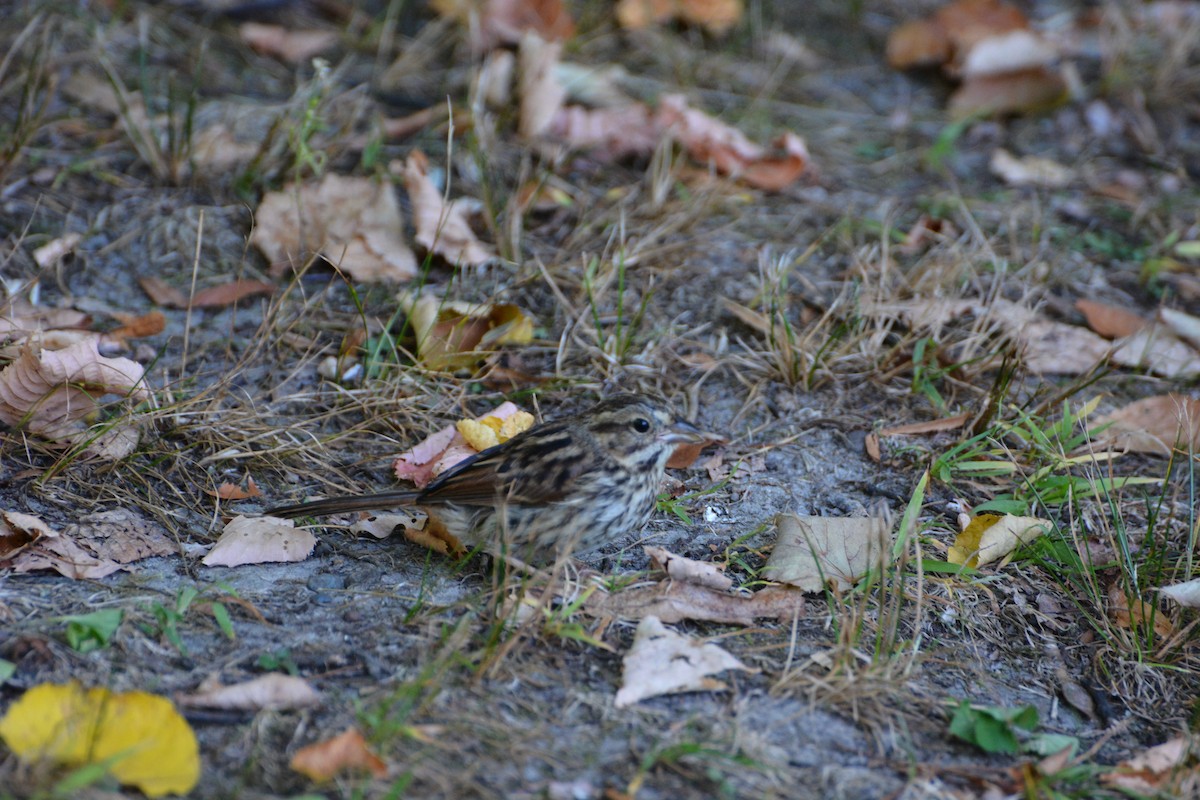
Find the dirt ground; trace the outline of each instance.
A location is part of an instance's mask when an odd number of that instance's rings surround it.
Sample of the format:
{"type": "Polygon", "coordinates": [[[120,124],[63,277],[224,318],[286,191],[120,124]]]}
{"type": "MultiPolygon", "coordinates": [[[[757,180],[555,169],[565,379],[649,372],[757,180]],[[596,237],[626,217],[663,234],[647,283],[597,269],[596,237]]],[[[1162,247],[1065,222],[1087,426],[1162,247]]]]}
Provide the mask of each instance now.
{"type": "MultiPolygon", "coordinates": [[[[350,282],[322,263],[279,277],[247,243],[260,195],[287,180],[295,142],[269,123],[300,124],[314,71],[246,48],[236,30],[247,19],[340,31],[320,107],[327,125],[311,142],[329,172],[370,175],[347,133],[367,119],[465,100],[474,61],[461,32],[418,3],[272,3],[211,9],[208,4],[66,3],[38,0],[6,13],[0,113],[8,135],[0,181],[1,270],[10,293],[39,284],[40,304],[84,309],[101,329],[156,308],[137,280],[153,275],[186,293],[241,277],[276,283],[276,293],[213,309],[166,309],[163,332],[131,342],[125,354],[145,365],[157,407],[141,413],[138,449],[118,462],[71,458],[18,429],[1,432],[0,503],[61,529],[94,512],[127,509],[165,530],[179,550],[96,581],[0,570],[0,656],[17,667],[0,688],[0,709],[37,684],[68,681],[176,697],[215,675],[228,684],[277,670],[302,675],[323,694],[320,705],[296,711],[186,711],[199,740],[204,772],[191,797],[907,798],[1120,796],[1094,775],[1195,725],[1196,651],[1186,611],[1173,619],[1182,637],[1166,650],[1127,650],[1042,553],[963,577],[916,573],[859,598],[809,595],[802,616],[748,627],[685,621],[671,627],[723,646],[754,670],[723,674],[728,690],[657,697],[620,710],[613,703],[637,622],[573,615],[570,623],[608,648],[537,625],[511,626],[487,559],[457,564],[405,541],[354,536],[341,527],[319,528],[316,552],[297,563],[220,568],[198,562],[229,516],[324,493],[392,488],[391,459],[433,430],[509,397],[551,419],[623,388],[662,393],[699,426],[728,434],[723,460],[745,466],[717,483],[700,467],[672,472],[690,524],[669,513],[585,562],[604,576],[648,569],[643,543],[727,566],[736,583],[756,588],[780,512],[854,518],[882,505],[899,517],[928,465],[967,434],[957,430],[888,445],[879,462],[864,447],[873,429],[982,409],[1006,354],[951,368],[968,326],[952,322],[935,338],[939,409],[915,376],[917,326],[873,330],[858,310],[866,300],[977,296],[1030,302],[1054,318],[1077,323],[1076,298],[1102,299],[1149,315],[1160,303],[1200,314],[1200,299],[1144,272],[1165,241],[1200,239],[1200,83],[1195,49],[1169,67],[1137,50],[1116,68],[1104,49],[1074,58],[1084,94],[1044,113],[975,121],[948,139],[945,78],[889,69],[883,54],[888,31],[937,4],[748,1],[745,19],[723,38],[678,25],[632,34],[615,28],[607,2],[572,3],[580,31],[566,52],[575,63],[620,64],[642,100],[677,90],[761,143],[788,129],[805,138],[815,168],[781,192],[715,180],[675,152],[665,200],[656,204],[648,160],[539,157],[502,116],[496,138],[457,138],[447,169],[446,131],[435,126],[378,146],[376,165],[421,149],[454,176],[453,192],[504,204],[532,171],[552,172],[574,199],[569,206],[523,219],[517,253],[497,266],[457,270],[436,258],[422,279],[454,299],[518,303],[536,322],[535,342],[508,354],[534,384],[426,371],[400,355],[356,384],[321,379],[316,365],[365,330],[367,344],[402,328],[393,286],[350,282]],[[135,146],[119,121],[71,93],[72,75],[110,71],[158,111],[200,127],[219,101],[261,113],[260,134],[282,142],[252,173],[172,174],[135,146]],[[996,708],[1036,707],[1041,731],[1078,737],[1082,769],[1054,781],[1031,778],[1033,755],[988,755],[947,732],[961,699],[996,708]],[[357,725],[391,769],[385,778],[349,774],[320,787],[287,766],[298,748],[357,725]],[[798,367],[781,367],[781,349],[730,310],[729,301],[758,309],[769,287],[762,265],[787,261],[784,313],[801,333],[798,367]],[[1053,159],[1093,176],[1059,189],[1008,187],[987,167],[996,147],[1053,159]],[[121,608],[124,622],[107,646],[82,654],[65,643],[62,616],[121,608]],[[914,253],[897,250],[922,215],[950,221],[955,232],[914,253]],[[65,233],[82,234],[73,256],[46,270],[28,253],[65,233]],[[265,498],[217,502],[213,490],[251,475],[265,498]],[[610,284],[589,299],[584,270],[590,258],[607,267],[610,284]],[[1094,100],[1124,124],[1102,137],[1087,120],[1094,100]],[[789,61],[770,44],[779,33],[805,50],[789,61]],[[233,639],[209,612],[214,601],[230,609],[233,639]],[[1085,714],[1063,692],[1083,686],[1094,707],[1085,714]],[[199,595],[176,619],[169,613],[185,588],[199,595]],[[1122,198],[1094,190],[1099,183],[1131,187],[1122,198]],[[615,286],[617,254],[626,260],[623,295],[615,286]]],[[[1106,407],[1188,385],[1114,368],[1092,382],[1027,373],[1017,358],[1007,403],[1026,409],[1062,392],[1046,415],[1104,393],[1106,407]]],[[[1185,464],[1164,481],[1114,501],[1137,546],[1148,530],[1166,530],[1162,547],[1182,558],[1196,505],[1185,464]]],[[[919,515],[927,557],[941,559],[956,530],[954,501],[981,502],[1011,487],[995,482],[932,480],[919,515]]],[[[0,750],[0,797],[53,796],[54,777],[0,750]]],[[[1107,503],[1094,498],[1044,511],[1093,533],[1107,503]]],[[[1035,21],[1083,13],[1082,3],[1025,3],[1035,21]]],[[[1165,477],[1165,461],[1129,456],[1122,473],[1165,477]]],[[[75,796],[116,794],[103,780],[75,796]]],[[[489,241],[513,225],[501,210],[489,241]]]]}

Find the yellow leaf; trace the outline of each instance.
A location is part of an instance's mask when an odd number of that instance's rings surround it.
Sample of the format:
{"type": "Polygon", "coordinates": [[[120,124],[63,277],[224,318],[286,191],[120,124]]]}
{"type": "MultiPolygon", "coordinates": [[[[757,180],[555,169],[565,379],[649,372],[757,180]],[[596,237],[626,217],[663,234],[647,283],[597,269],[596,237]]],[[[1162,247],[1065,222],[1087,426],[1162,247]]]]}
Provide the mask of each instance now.
{"type": "Polygon", "coordinates": [[[1007,556],[1020,545],[1030,542],[1043,534],[1050,526],[1049,522],[1034,517],[1004,516],[989,514],[978,514],[956,538],[947,555],[948,562],[973,568],[1007,556]]]}
{"type": "Polygon", "coordinates": [[[482,451],[499,443],[496,430],[486,424],[486,417],[484,421],[477,421],[469,419],[465,419],[456,423],[456,428],[471,447],[478,451],[482,451]]]}
{"type": "Polygon", "coordinates": [[[28,691],[10,707],[0,723],[0,736],[18,757],[26,761],[52,761],[72,768],[109,761],[111,774],[123,784],[135,786],[149,797],[188,793],[197,783],[200,770],[198,747],[193,731],[167,698],[142,692],[111,693],[105,688],[83,689],[78,683],[62,685],[42,684],[28,691]]]}

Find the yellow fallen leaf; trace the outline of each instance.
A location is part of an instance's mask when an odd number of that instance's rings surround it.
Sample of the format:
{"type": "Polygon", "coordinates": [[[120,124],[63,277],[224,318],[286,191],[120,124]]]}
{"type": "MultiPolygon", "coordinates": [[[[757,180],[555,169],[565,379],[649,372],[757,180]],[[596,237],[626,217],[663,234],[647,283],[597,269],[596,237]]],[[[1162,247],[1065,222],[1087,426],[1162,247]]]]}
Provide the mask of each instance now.
{"type": "Polygon", "coordinates": [[[488,417],[481,421],[477,421],[469,419],[465,419],[456,423],[456,428],[470,446],[479,451],[495,446],[500,443],[495,429],[487,424],[488,417]]]}
{"type": "Polygon", "coordinates": [[[1015,550],[1019,545],[1029,543],[1049,530],[1051,524],[1047,521],[1031,517],[978,514],[956,538],[947,555],[948,562],[974,568],[1007,556],[1015,550]]]}
{"type": "Polygon", "coordinates": [[[188,724],[167,698],[138,691],[114,693],[103,687],[85,689],[78,684],[42,684],[29,690],[11,706],[0,722],[0,737],[22,761],[49,761],[71,767],[106,763],[112,776],[123,784],[135,786],[149,797],[187,793],[196,785],[201,770],[196,737],[188,724]]]}

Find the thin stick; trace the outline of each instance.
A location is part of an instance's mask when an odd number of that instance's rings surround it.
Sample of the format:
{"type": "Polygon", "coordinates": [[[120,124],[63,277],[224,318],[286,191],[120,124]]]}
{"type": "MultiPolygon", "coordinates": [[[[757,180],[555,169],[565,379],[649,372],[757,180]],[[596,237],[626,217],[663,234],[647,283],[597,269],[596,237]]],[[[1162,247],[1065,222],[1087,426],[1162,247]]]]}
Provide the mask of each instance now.
{"type": "Polygon", "coordinates": [[[189,295],[185,318],[185,327],[180,369],[180,377],[181,381],[186,371],[189,346],[189,340],[194,297],[196,289],[199,262],[201,253],[204,222],[204,210],[201,208],[197,229],[196,242],[189,295]]]}

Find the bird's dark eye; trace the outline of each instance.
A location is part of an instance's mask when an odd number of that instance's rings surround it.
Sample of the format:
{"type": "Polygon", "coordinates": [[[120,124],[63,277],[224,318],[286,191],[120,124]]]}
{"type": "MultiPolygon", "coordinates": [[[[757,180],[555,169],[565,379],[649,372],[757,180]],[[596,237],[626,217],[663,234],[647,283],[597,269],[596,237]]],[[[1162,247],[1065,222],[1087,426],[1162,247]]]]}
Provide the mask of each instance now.
{"type": "Polygon", "coordinates": [[[639,433],[645,433],[649,431],[651,427],[651,423],[646,418],[637,418],[632,422],[632,426],[635,431],[639,433]]]}

